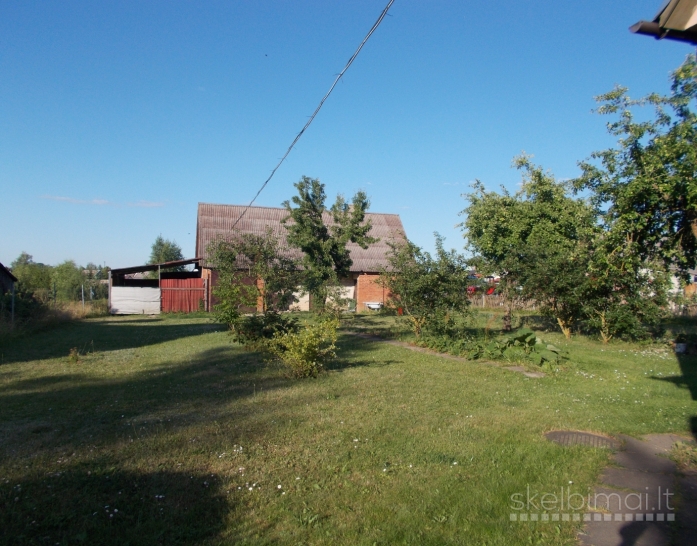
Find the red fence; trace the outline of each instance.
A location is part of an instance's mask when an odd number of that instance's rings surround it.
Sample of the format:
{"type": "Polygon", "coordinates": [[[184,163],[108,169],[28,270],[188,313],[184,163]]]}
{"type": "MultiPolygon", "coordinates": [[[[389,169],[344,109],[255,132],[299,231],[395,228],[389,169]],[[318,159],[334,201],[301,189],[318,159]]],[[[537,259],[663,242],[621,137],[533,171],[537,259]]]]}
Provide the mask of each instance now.
{"type": "Polygon", "coordinates": [[[205,310],[207,299],[206,295],[207,287],[206,279],[198,278],[192,278],[188,279],[161,279],[160,285],[161,293],[161,308],[162,312],[195,312],[201,310],[205,310]]]}

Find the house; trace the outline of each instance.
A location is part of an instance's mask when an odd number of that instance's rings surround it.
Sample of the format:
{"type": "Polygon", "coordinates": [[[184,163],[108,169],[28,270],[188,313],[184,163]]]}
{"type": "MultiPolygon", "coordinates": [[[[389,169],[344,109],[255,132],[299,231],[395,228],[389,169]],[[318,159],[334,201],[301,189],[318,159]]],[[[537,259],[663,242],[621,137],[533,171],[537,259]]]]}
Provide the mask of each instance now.
{"type": "MultiPolygon", "coordinates": [[[[302,254],[300,250],[289,247],[286,241],[286,228],[281,221],[289,216],[285,208],[259,207],[249,207],[245,213],[246,206],[199,203],[198,210],[196,238],[196,255],[202,258],[202,277],[210,280],[209,286],[214,287],[217,281],[217,273],[211,269],[208,251],[209,244],[219,238],[228,239],[235,234],[247,233],[264,236],[268,228],[281,241],[280,245],[290,257],[301,258],[302,254]],[[242,219],[235,225],[242,214],[242,219]]],[[[373,213],[366,213],[366,220],[371,222],[372,228],[369,235],[380,240],[365,249],[354,243],[349,243],[348,247],[353,263],[349,277],[340,280],[344,288],[344,297],[356,300],[356,310],[361,311],[378,308],[386,301],[387,295],[384,288],[378,283],[379,271],[388,266],[387,257],[390,250],[389,243],[398,243],[406,240],[405,232],[400,218],[397,214],[373,213]]],[[[310,306],[309,297],[305,294],[294,308],[298,310],[309,310],[310,306]]],[[[328,225],[332,223],[331,213],[326,212],[323,221],[328,225]]],[[[208,309],[212,308],[213,302],[209,293],[208,309]]]]}
{"type": "Polygon", "coordinates": [[[111,314],[158,314],[162,312],[191,312],[208,310],[209,292],[208,280],[203,278],[199,258],[122,268],[109,270],[109,292],[108,309],[111,314]],[[193,271],[173,271],[172,268],[181,268],[188,265],[193,265],[193,271]]]}
{"type": "Polygon", "coordinates": [[[14,283],[16,283],[18,279],[0,262],[0,295],[7,293],[14,293],[14,283]]]}

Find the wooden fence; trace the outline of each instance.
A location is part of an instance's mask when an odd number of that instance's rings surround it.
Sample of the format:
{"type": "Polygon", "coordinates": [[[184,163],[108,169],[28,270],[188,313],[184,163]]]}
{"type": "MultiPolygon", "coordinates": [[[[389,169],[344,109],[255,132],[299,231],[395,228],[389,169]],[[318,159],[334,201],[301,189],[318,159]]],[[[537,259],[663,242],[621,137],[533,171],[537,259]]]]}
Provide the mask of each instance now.
{"type": "MultiPolygon", "coordinates": [[[[506,302],[503,296],[496,294],[488,295],[479,294],[468,297],[472,308],[503,308],[506,302]]],[[[513,309],[532,310],[536,310],[537,306],[533,302],[527,301],[516,301],[513,309]]]]}

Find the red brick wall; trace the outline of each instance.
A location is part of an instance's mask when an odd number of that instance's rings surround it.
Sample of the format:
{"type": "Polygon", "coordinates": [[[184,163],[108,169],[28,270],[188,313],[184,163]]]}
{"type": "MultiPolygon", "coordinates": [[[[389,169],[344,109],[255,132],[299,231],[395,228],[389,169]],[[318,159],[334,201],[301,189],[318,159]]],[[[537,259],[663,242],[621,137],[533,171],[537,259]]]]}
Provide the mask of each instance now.
{"type": "Polygon", "coordinates": [[[389,295],[388,291],[381,286],[378,282],[380,276],[377,274],[360,274],[357,279],[357,288],[356,292],[357,307],[357,311],[365,311],[368,309],[364,304],[367,302],[380,302],[385,303],[389,295]]]}

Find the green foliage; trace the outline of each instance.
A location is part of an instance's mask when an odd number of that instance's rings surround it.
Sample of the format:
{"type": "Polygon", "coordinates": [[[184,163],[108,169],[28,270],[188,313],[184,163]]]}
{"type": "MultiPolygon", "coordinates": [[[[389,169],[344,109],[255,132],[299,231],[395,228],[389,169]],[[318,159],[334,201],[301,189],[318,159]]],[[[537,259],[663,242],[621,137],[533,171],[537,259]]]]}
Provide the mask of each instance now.
{"type": "Polygon", "coordinates": [[[304,268],[303,285],[310,294],[318,312],[323,313],[327,302],[328,287],[349,274],[352,263],[347,245],[350,241],[364,249],[378,240],[367,235],[372,227],[370,221],[365,221],[365,215],[370,203],[365,193],[360,191],[355,194],[350,205],[340,194],[328,211],[325,206],[326,197],[324,186],[319,180],[304,176],[295,185],[299,194],[283,204],[290,216],[283,220],[288,232],[287,240],[290,245],[301,250],[304,255],[302,262],[304,268]],[[327,212],[331,212],[332,224],[326,225],[323,216],[327,212]]]}
{"type": "Polygon", "coordinates": [[[436,233],[436,253],[434,257],[409,241],[403,244],[391,244],[391,251],[388,257],[389,266],[381,271],[380,283],[391,293],[387,306],[393,309],[401,308],[404,315],[410,323],[415,335],[419,338],[424,331],[437,335],[448,335],[452,334],[456,319],[467,312],[469,304],[467,289],[469,271],[464,257],[453,250],[446,251],[443,245],[444,238],[436,233]]]}
{"type": "Polygon", "coordinates": [[[67,260],[52,268],[51,275],[52,289],[55,299],[66,301],[76,301],[81,299],[81,292],[84,281],[84,277],[82,273],[82,269],[76,265],[73,260],[67,260]]]}
{"type": "Polygon", "coordinates": [[[271,353],[288,368],[292,376],[299,378],[308,377],[315,377],[325,368],[325,364],[336,357],[336,348],[338,321],[334,319],[325,319],[305,327],[295,332],[291,331],[276,334],[268,346],[271,353]]]}
{"type": "Polygon", "coordinates": [[[443,352],[464,356],[471,360],[482,359],[530,363],[545,367],[556,365],[567,359],[567,354],[557,347],[542,340],[529,328],[522,328],[509,334],[492,339],[487,336],[466,335],[456,338],[444,335],[435,336],[429,335],[425,336],[419,340],[419,345],[443,352]]]}
{"type": "Polygon", "coordinates": [[[474,346],[468,356],[473,359],[482,358],[488,358],[496,360],[511,360],[515,361],[526,360],[541,366],[546,363],[557,364],[568,357],[563,352],[552,344],[548,344],[536,336],[534,332],[527,328],[522,328],[517,331],[484,344],[474,346]]]}
{"type": "Polygon", "coordinates": [[[268,230],[264,235],[244,234],[225,240],[220,239],[212,242],[209,251],[212,267],[219,273],[218,282],[212,291],[218,303],[214,307],[215,317],[235,331],[241,324],[242,312],[251,308],[255,310],[260,301],[263,313],[276,312],[287,309],[288,305],[294,301],[294,292],[300,282],[300,272],[295,261],[282,255],[277,238],[268,230]]]}
{"type": "Polygon", "coordinates": [[[240,317],[236,322],[233,334],[235,341],[250,349],[265,350],[270,340],[278,336],[299,331],[298,318],[288,314],[284,315],[274,311],[267,311],[266,313],[249,315],[240,317]]]}
{"type": "MultiPolygon", "coordinates": [[[[21,327],[29,323],[38,321],[46,314],[47,306],[35,297],[30,292],[22,290],[16,290],[14,298],[14,327],[21,327]]],[[[9,325],[12,320],[12,293],[0,294],[0,322],[4,322],[9,325]]]]}
{"type": "Polygon", "coordinates": [[[583,316],[582,288],[584,284],[588,247],[598,229],[595,220],[595,211],[586,201],[570,197],[571,187],[555,180],[553,176],[531,162],[527,155],[514,159],[514,165],[523,172],[522,189],[513,196],[504,189],[501,194],[487,191],[479,181],[473,185],[474,192],[465,196],[470,203],[462,213],[466,218],[462,225],[468,248],[478,257],[477,266],[484,273],[498,272],[501,278],[499,289],[509,302],[509,312],[516,297],[537,301],[543,310],[555,318],[564,334],[569,338],[572,325],[583,316]]]}
{"type": "Polygon", "coordinates": [[[590,189],[593,193],[593,199],[607,229],[617,233],[634,245],[634,249],[643,260],[661,260],[667,268],[674,267],[687,279],[687,272],[697,264],[697,184],[694,179],[697,168],[697,115],[693,110],[697,92],[697,61],[693,53],[672,75],[671,93],[667,96],[652,94],[636,101],[627,96],[627,89],[620,86],[596,99],[601,103],[598,113],[617,116],[617,120],[608,124],[609,133],[618,138],[618,147],[593,153],[590,159],[579,164],[583,173],[574,183],[577,189],[590,189]],[[634,116],[634,109],[648,105],[656,109],[653,119],[637,121],[634,116]]]}
{"type": "Polygon", "coordinates": [[[13,274],[18,280],[16,287],[17,291],[34,295],[48,301],[48,295],[52,287],[51,271],[51,267],[43,264],[34,262],[32,256],[23,251],[18,258],[11,263],[10,268],[13,274]]]}
{"type": "Polygon", "coordinates": [[[606,343],[615,338],[630,340],[637,340],[661,333],[660,325],[666,314],[668,276],[662,269],[662,264],[656,262],[648,264],[641,259],[639,250],[635,248],[636,244],[620,236],[613,230],[597,238],[590,255],[583,297],[583,306],[588,326],[598,331],[602,340],[606,343]]]}
{"type": "MultiPolygon", "coordinates": [[[[184,258],[181,248],[176,242],[165,239],[160,234],[156,239],[151,248],[151,253],[147,264],[155,264],[181,260],[185,259],[184,258]]],[[[176,266],[178,267],[168,268],[169,271],[183,271],[183,266],[176,266]]]]}

